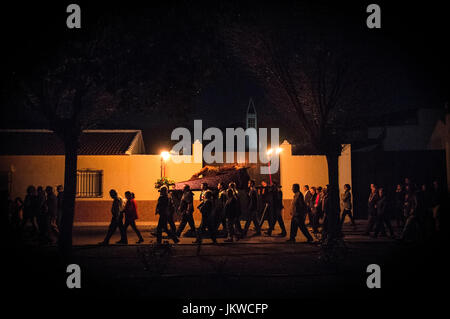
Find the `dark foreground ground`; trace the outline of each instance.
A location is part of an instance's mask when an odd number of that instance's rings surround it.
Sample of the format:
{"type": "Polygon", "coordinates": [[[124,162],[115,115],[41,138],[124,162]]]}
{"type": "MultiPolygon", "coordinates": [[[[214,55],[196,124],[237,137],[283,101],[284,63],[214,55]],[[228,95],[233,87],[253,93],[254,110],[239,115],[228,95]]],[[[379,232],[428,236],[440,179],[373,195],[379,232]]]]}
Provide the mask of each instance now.
{"type": "MultiPolygon", "coordinates": [[[[312,300],[346,300],[351,303],[369,298],[384,299],[394,303],[398,300],[415,300],[436,299],[446,296],[445,290],[448,286],[448,248],[441,243],[431,242],[423,244],[404,244],[388,238],[373,239],[362,235],[365,225],[364,221],[360,221],[356,229],[349,225],[344,225],[345,241],[348,251],[335,262],[325,262],[320,259],[320,246],[300,242],[305,239],[297,235],[299,242],[294,244],[285,244],[285,238],[271,237],[254,237],[232,244],[212,245],[207,238],[202,246],[192,244],[192,238],[185,238],[176,246],[167,245],[156,249],[148,227],[142,228],[146,242],[140,245],[112,245],[104,248],[95,244],[104,237],[105,227],[76,228],[74,232],[74,247],[72,263],[80,265],[82,273],[82,289],[70,290],[66,287],[66,263],[60,260],[55,246],[38,246],[27,236],[23,242],[16,241],[16,246],[10,246],[9,256],[3,261],[7,268],[4,287],[13,298],[23,298],[30,294],[35,297],[49,290],[52,296],[61,297],[100,298],[123,297],[200,299],[207,298],[295,299],[312,300]],[[381,265],[381,289],[368,289],[366,285],[367,274],[366,269],[369,264],[381,265]]],[[[130,242],[135,242],[135,236],[129,231],[130,242]]]]}

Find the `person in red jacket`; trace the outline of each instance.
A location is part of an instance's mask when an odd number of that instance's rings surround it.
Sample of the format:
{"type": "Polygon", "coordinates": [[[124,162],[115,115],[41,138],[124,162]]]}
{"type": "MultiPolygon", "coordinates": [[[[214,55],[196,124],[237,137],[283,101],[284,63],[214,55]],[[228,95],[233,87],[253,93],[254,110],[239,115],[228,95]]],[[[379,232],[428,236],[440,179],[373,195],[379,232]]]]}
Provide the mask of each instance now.
{"type": "Polygon", "coordinates": [[[139,244],[143,242],[144,240],[141,234],[136,225],[135,220],[138,219],[137,208],[136,202],[134,198],[134,194],[129,191],[125,192],[125,196],[127,200],[124,210],[125,219],[124,228],[125,237],[123,242],[120,242],[126,244],[128,243],[126,234],[128,226],[131,226],[133,230],[134,230],[138,237],[138,241],[135,243],[139,244]]]}

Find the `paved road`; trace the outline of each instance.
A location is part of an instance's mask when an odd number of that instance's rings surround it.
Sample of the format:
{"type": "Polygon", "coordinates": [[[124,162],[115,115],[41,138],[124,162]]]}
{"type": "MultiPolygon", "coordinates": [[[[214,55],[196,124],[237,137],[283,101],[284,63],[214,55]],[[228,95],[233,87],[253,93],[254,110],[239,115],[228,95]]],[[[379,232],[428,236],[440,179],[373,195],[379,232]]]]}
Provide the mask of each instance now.
{"type": "MultiPolygon", "coordinates": [[[[74,227],[73,244],[77,246],[90,245],[95,245],[102,241],[107,231],[107,227],[91,226],[80,227],[74,227]]],[[[281,237],[275,236],[281,232],[278,225],[277,225],[271,237],[265,236],[251,236],[255,233],[250,229],[248,237],[236,243],[236,244],[263,243],[269,244],[276,243],[284,243],[289,238],[290,228],[287,224],[288,237],[281,237]]],[[[344,224],[344,232],[346,235],[346,241],[352,241],[363,242],[367,241],[371,242],[375,241],[372,238],[363,235],[366,225],[366,221],[358,221],[357,227],[353,227],[349,224],[344,224]]],[[[155,226],[141,226],[139,228],[144,237],[145,241],[143,244],[151,244],[156,242],[156,238],[151,233],[155,231],[155,226]]],[[[127,233],[130,245],[134,244],[137,240],[137,237],[130,227],[127,233]]],[[[192,244],[194,238],[190,237],[181,237],[180,245],[192,244]]],[[[114,234],[109,243],[113,244],[121,238],[117,229],[115,236],[114,234]]],[[[306,239],[299,230],[296,241],[305,243],[306,239]]],[[[379,237],[376,241],[393,241],[385,237],[379,237]]],[[[211,240],[207,237],[203,244],[211,244],[211,240]]],[[[223,242],[223,239],[218,239],[219,243],[223,242]]]]}
{"type": "MultiPolygon", "coordinates": [[[[86,265],[94,286],[107,286],[110,293],[120,295],[124,287],[140,296],[153,295],[157,292],[160,296],[201,298],[208,297],[308,297],[328,295],[338,295],[351,286],[356,290],[365,288],[365,272],[368,264],[385,262],[387,255],[385,249],[394,250],[399,245],[395,241],[385,238],[375,240],[362,235],[366,225],[362,221],[356,229],[349,225],[345,226],[347,253],[347,258],[337,264],[328,264],[320,261],[320,246],[307,244],[304,236],[298,235],[296,244],[285,244],[286,238],[261,236],[247,238],[233,244],[225,244],[213,245],[209,239],[205,239],[203,245],[199,246],[192,243],[193,238],[182,238],[180,244],[164,248],[155,248],[153,244],[155,238],[150,235],[151,228],[142,228],[145,235],[145,244],[137,245],[100,247],[94,246],[104,235],[104,228],[77,228],[74,236],[77,247],[75,255],[80,265],[86,265]],[[119,289],[111,282],[110,277],[121,284],[119,289]]],[[[135,235],[129,231],[130,239],[135,235]]]]}
{"type": "MultiPolygon", "coordinates": [[[[373,239],[362,235],[365,225],[361,220],[356,228],[349,225],[344,226],[345,240],[347,251],[345,257],[334,263],[322,262],[320,245],[307,245],[299,235],[296,244],[285,244],[286,238],[274,237],[251,237],[232,244],[212,245],[207,238],[201,246],[192,244],[193,238],[182,238],[181,244],[156,247],[153,243],[155,238],[150,235],[150,228],[142,228],[146,243],[138,245],[111,245],[106,247],[98,246],[106,231],[106,227],[77,227],[74,231],[74,254],[72,262],[79,264],[83,274],[83,287],[78,294],[94,296],[122,296],[200,298],[265,298],[341,298],[350,296],[354,298],[366,298],[372,294],[366,287],[366,266],[375,263],[381,265],[383,272],[383,292],[396,295],[407,290],[409,280],[425,262],[433,268],[432,276],[446,266],[440,259],[440,255],[426,249],[407,246],[388,238],[373,239]]],[[[23,254],[21,264],[26,269],[33,269],[37,279],[49,284],[49,277],[58,288],[63,290],[66,274],[55,266],[58,262],[55,246],[33,248],[29,254],[23,254]]],[[[426,282],[430,282],[430,272],[427,270],[426,282]]],[[[129,231],[130,243],[134,235],[129,231]]],[[[119,239],[117,235],[111,242],[119,239]]]]}

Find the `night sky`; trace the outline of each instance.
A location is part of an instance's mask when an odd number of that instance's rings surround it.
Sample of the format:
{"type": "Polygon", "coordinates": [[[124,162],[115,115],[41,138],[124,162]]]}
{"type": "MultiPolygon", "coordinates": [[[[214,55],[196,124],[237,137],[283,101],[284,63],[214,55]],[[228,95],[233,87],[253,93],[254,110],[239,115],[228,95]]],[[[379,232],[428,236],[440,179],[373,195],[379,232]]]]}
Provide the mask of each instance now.
{"type": "MultiPolygon", "coordinates": [[[[311,28],[317,35],[335,28],[351,48],[355,47],[353,59],[365,59],[372,68],[368,76],[376,79],[375,84],[389,103],[378,109],[367,110],[367,116],[420,107],[442,108],[448,99],[448,72],[449,68],[448,27],[445,10],[437,4],[427,2],[427,6],[413,5],[406,1],[395,3],[378,1],[382,11],[382,30],[367,29],[365,22],[367,15],[365,8],[371,2],[361,1],[347,4],[318,1],[307,2],[289,1],[283,3],[230,1],[222,2],[182,1],[143,5],[138,2],[127,1],[119,5],[108,2],[77,1],[82,11],[82,30],[70,30],[65,27],[67,1],[56,4],[12,4],[2,5],[3,16],[1,23],[3,57],[1,61],[1,128],[28,128],[45,127],[45,121],[38,115],[24,108],[20,101],[17,83],[23,78],[29,77],[33,68],[50,59],[56,50],[67,41],[83,39],[88,36],[97,22],[101,20],[107,24],[121,21],[116,31],[118,38],[131,31],[137,34],[147,27],[157,34],[161,30],[160,45],[164,47],[178,41],[184,45],[198,46],[202,50],[203,43],[213,48],[212,52],[204,61],[206,67],[220,65],[207,71],[211,73],[199,85],[200,89],[186,99],[182,116],[166,125],[164,112],[145,111],[117,112],[113,118],[97,124],[99,128],[121,128],[160,129],[169,133],[172,126],[190,126],[194,117],[203,119],[205,127],[212,126],[243,125],[249,97],[254,98],[258,112],[260,126],[277,125],[277,110],[265,98],[264,90],[249,72],[227,49],[215,33],[218,20],[250,23],[256,11],[273,12],[273,19],[267,20],[267,25],[281,21],[286,14],[297,14],[299,19],[307,19],[311,28]],[[211,55],[218,61],[208,61],[211,55]]],[[[183,50],[172,52],[171,58],[183,57],[183,50]]],[[[145,56],[141,56],[142,62],[145,68],[145,56]]],[[[187,82],[190,76],[185,72],[187,82]]]]}

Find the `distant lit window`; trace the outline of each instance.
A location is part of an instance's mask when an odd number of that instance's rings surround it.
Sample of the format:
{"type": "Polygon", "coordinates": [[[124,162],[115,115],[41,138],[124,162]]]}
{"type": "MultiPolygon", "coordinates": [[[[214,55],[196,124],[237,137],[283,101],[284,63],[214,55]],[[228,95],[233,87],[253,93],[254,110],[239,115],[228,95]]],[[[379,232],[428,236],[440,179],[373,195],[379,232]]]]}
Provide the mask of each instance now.
{"type": "Polygon", "coordinates": [[[77,170],[77,180],[76,197],[81,198],[97,198],[103,196],[103,170],[93,170],[85,169],[83,170],[77,170]]]}

